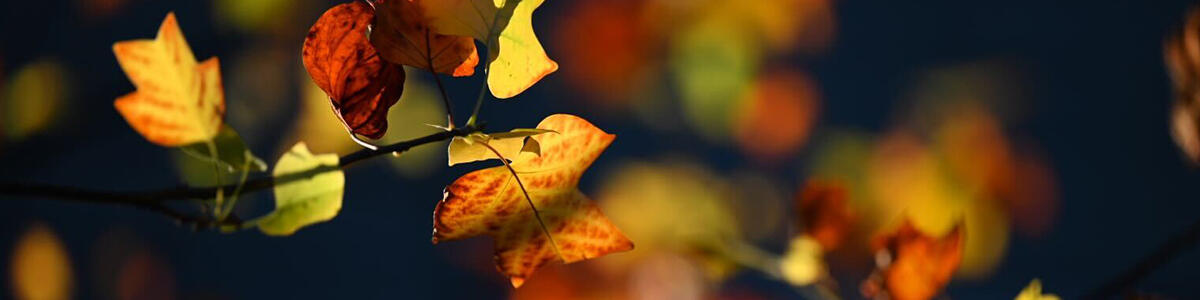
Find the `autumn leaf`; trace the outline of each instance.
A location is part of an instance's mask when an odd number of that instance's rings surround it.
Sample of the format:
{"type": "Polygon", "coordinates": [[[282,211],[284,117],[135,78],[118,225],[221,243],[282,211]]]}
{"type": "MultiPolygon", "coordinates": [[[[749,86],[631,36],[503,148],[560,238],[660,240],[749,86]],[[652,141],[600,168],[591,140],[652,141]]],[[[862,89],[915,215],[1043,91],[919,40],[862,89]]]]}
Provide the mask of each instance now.
{"type": "Polygon", "coordinates": [[[210,140],[219,133],[225,109],[224,98],[218,59],[214,57],[198,64],[179,27],[173,13],[168,13],[154,40],[137,40],[118,42],[113,45],[113,50],[121,67],[138,90],[118,98],[114,104],[116,108],[133,128],[149,141],[159,145],[172,147],[210,140]]]}
{"type": "Polygon", "coordinates": [[[1018,300],[1057,300],[1061,299],[1056,295],[1052,294],[1042,294],[1042,286],[1040,280],[1035,279],[1013,299],[1018,300]]]}
{"type": "Polygon", "coordinates": [[[962,261],[965,231],[961,222],[943,237],[932,237],[918,230],[907,217],[901,225],[892,232],[876,237],[872,245],[878,251],[886,251],[891,259],[885,266],[881,266],[883,287],[891,298],[900,300],[917,299],[930,299],[940,293],[962,261]]]}
{"type": "Polygon", "coordinates": [[[469,36],[461,36],[445,35],[432,32],[428,23],[429,17],[411,0],[388,0],[386,1],[377,1],[375,6],[377,13],[373,29],[370,34],[370,40],[385,60],[395,63],[451,75],[457,77],[474,75],[474,69],[480,61],[474,43],[469,36]]]}
{"type": "Polygon", "coordinates": [[[815,180],[809,180],[802,191],[796,197],[796,207],[799,217],[798,224],[804,234],[812,237],[821,247],[825,251],[831,251],[838,248],[848,236],[853,227],[856,217],[848,202],[848,190],[842,183],[833,181],[815,180]]]}
{"type": "Polygon", "coordinates": [[[1200,163],[1200,10],[1193,9],[1189,13],[1187,20],[1178,34],[1169,38],[1164,47],[1167,68],[1175,88],[1176,96],[1171,113],[1171,136],[1187,158],[1194,164],[1200,163]]]}
{"type": "Polygon", "coordinates": [[[271,175],[277,180],[286,180],[298,175],[302,178],[274,186],[275,204],[275,211],[255,221],[259,229],[267,235],[284,236],[293,234],[298,229],[315,223],[327,221],[336,216],[341,207],[345,180],[344,173],[338,169],[339,157],[335,154],[313,155],[305,144],[301,141],[279,159],[271,175]]]}
{"type": "Polygon", "coordinates": [[[515,129],[507,132],[487,134],[483,133],[475,133],[462,137],[454,137],[448,147],[448,158],[450,167],[457,164],[500,158],[492,150],[496,151],[501,156],[509,160],[519,157],[522,151],[540,155],[540,144],[530,137],[552,131],[539,129],[515,129]]]}
{"type": "Polygon", "coordinates": [[[267,166],[262,160],[254,155],[249,149],[238,133],[228,126],[222,126],[221,130],[216,137],[213,138],[212,142],[217,154],[215,159],[211,153],[207,142],[196,143],[178,148],[186,154],[206,162],[215,163],[222,167],[228,172],[253,171],[260,172],[266,170],[267,166]]]}
{"type": "Polygon", "coordinates": [[[541,146],[541,155],[521,153],[510,163],[518,178],[505,166],[479,170],[462,176],[446,188],[444,198],[434,211],[434,243],[487,235],[494,239],[496,262],[500,271],[510,279],[514,287],[518,287],[539,267],[556,258],[568,263],[632,249],[633,243],[608,220],[595,204],[578,190],[577,185],[582,174],[613,140],[615,136],[604,132],[585,120],[571,115],[553,115],[543,120],[536,128],[555,132],[532,136],[541,146]],[[548,240],[545,232],[549,232],[553,238],[548,240]],[[531,202],[536,206],[536,210],[530,209],[531,202]]]}
{"type": "Polygon", "coordinates": [[[549,74],[559,69],[557,63],[549,58],[535,34],[532,25],[532,14],[545,0],[415,0],[430,19],[429,23],[436,32],[442,34],[473,37],[485,45],[488,50],[487,83],[493,95],[498,98],[505,99],[518,95],[549,74]]]}
{"type": "Polygon", "coordinates": [[[304,65],[311,78],[329,97],[334,111],[349,131],[374,139],[382,138],[387,128],[387,112],[400,98],[405,78],[403,67],[384,61],[368,40],[367,31],[374,18],[374,10],[360,0],[335,6],[326,11],[311,28],[304,42],[302,53],[304,65]]]}

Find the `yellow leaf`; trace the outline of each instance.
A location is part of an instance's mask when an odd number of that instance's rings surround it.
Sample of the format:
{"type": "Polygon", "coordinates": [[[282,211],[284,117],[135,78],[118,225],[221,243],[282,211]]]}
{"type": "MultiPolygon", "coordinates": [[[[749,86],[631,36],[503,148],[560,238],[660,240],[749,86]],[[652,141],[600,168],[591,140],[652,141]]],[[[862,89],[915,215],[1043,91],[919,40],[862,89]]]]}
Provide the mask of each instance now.
{"type": "Polygon", "coordinates": [[[529,138],[529,137],[551,131],[532,129],[516,129],[508,132],[488,134],[480,133],[471,134],[465,137],[455,137],[448,147],[449,166],[459,164],[500,158],[487,147],[493,148],[502,156],[510,161],[518,157],[522,151],[540,154],[540,146],[537,141],[529,138]]]}
{"type": "Polygon", "coordinates": [[[1034,279],[1026,288],[1021,291],[1019,295],[1015,297],[1015,300],[1057,300],[1061,299],[1056,295],[1052,294],[1042,294],[1042,287],[1040,282],[1038,279],[1034,279]]]}
{"type": "Polygon", "coordinates": [[[114,44],[113,50],[121,67],[136,87],[137,91],[118,98],[115,103],[116,108],[133,128],[152,143],[169,147],[180,146],[212,139],[220,130],[225,109],[218,59],[213,57],[198,65],[179,27],[173,13],[169,13],[163,22],[155,39],[125,41],[114,44]]]}
{"type": "Polygon", "coordinates": [[[522,152],[510,165],[520,177],[514,177],[508,168],[503,166],[480,170],[464,175],[446,188],[445,196],[434,212],[434,243],[485,235],[493,237],[495,245],[495,255],[499,270],[511,279],[512,284],[518,287],[540,266],[557,258],[567,263],[632,249],[633,243],[607,219],[597,206],[576,188],[582,174],[616,136],[608,134],[581,118],[569,115],[553,115],[543,120],[537,128],[556,131],[533,137],[545,150],[540,156],[522,152]],[[548,240],[545,231],[553,237],[548,240]],[[536,205],[536,211],[529,206],[536,205]]]}
{"type": "Polygon", "coordinates": [[[276,209],[257,221],[258,227],[265,234],[279,236],[291,235],[301,227],[329,220],[336,216],[341,207],[345,181],[344,174],[338,167],[339,157],[335,154],[313,155],[303,142],[297,144],[278,161],[272,174],[276,180],[298,176],[303,178],[274,186],[276,209]]]}
{"type": "Polygon", "coordinates": [[[72,284],[72,272],[68,255],[62,243],[46,225],[37,224],[24,234],[13,251],[11,268],[12,288],[16,299],[33,300],[70,299],[72,284]]]}
{"type": "Polygon", "coordinates": [[[806,235],[802,235],[791,240],[790,245],[787,252],[780,261],[780,269],[784,279],[790,284],[798,286],[808,285],[816,282],[825,272],[822,255],[823,252],[822,247],[818,240],[806,235]]]}
{"type": "Polygon", "coordinates": [[[430,19],[429,23],[436,32],[449,35],[471,36],[483,43],[488,48],[488,86],[495,97],[505,99],[518,95],[549,74],[558,69],[558,64],[547,56],[532,27],[532,14],[545,0],[417,0],[430,19]]]}

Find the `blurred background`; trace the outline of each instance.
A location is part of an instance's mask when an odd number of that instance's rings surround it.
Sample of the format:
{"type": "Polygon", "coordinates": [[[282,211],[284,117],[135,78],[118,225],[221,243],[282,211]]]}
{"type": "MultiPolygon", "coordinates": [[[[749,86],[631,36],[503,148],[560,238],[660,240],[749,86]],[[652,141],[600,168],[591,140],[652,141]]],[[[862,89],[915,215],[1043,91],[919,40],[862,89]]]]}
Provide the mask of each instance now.
{"type": "MultiPolygon", "coordinates": [[[[180,299],[317,298],[573,299],[776,299],[802,296],[786,283],[707,253],[704,246],[733,240],[781,256],[804,221],[796,206],[804,188],[826,183],[844,191],[856,221],[837,248],[824,254],[837,293],[859,299],[859,285],[875,266],[870,237],[908,216],[919,230],[941,236],[961,221],[967,230],[962,261],[945,291],[950,298],[1008,299],[1037,277],[1047,290],[1070,300],[1100,285],[1200,216],[1200,177],[1171,142],[1167,115],[1174,95],[1163,64],[1163,39],[1182,22],[1190,1],[1009,1],[990,3],[938,0],[915,3],[874,0],[647,0],[549,1],[534,13],[534,27],[548,53],[562,68],[514,99],[486,102],[482,116],[492,131],[535,126],[546,114],[578,114],[619,137],[583,178],[580,186],[637,245],[635,250],[581,263],[543,268],[516,292],[494,268],[488,238],[431,245],[431,214],[447,183],[488,163],[446,168],[445,143],[421,147],[398,158],[380,158],[350,170],[341,215],[282,239],[251,231],[228,234],[189,231],[156,214],[130,208],[5,197],[0,212],[1,298],[180,299]]],[[[116,63],[110,47],[116,41],[152,37],[167,11],[174,11],[197,59],[220,56],[227,103],[226,119],[257,155],[272,163],[293,143],[304,140],[315,152],[347,153],[356,150],[298,58],[305,33],[324,10],[342,1],[230,0],[196,1],[102,0],[0,2],[0,181],[49,183],[115,190],[131,190],[210,182],[209,165],[144,141],[113,109],[112,100],[134,89],[116,63]]],[[[430,74],[410,70],[403,98],[390,112],[390,129],[380,143],[426,135],[445,118],[430,74]]],[[[1193,271],[1200,266],[1200,251],[1191,251],[1153,273],[1137,289],[1180,299],[1200,296],[1193,271]]],[[[445,80],[457,117],[466,119],[483,76],[445,80]]],[[[246,200],[238,213],[253,215],[273,206],[268,192],[246,200]]]]}

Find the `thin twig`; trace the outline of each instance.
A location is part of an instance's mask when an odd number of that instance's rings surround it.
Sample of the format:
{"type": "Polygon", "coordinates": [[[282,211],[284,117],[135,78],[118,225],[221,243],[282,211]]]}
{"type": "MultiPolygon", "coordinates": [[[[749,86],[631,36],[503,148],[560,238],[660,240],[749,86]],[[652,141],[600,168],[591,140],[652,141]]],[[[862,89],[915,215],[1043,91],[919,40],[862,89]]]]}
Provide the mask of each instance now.
{"type": "Polygon", "coordinates": [[[1200,240],[1200,218],[1191,224],[1187,229],[1171,237],[1146,256],[1141,259],[1131,267],[1087,294],[1083,299],[1107,299],[1119,293],[1127,292],[1132,287],[1156,269],[1164,265],[1185,252],[1195,247],[1200,240]]]}
{"type": "Polygon", "coordinates": [[[427,27],[425,30],[426,36],[426,53],[428,70],[435,81],[441,94],[448,121],[448,128],[453,128],[456,126],[453,114],[451,102],[444,86],[433,65],[433,55],[431,45],[431,35],[430,31],[427,27]]]}
{"type": "MultiPolygon", "coordinates": [[[[317,174],[339,169],[345,169],[354,164],[374,157],[396,152],[403,152],[417,146],[447,140],[457,136],[464,136],[481,130],[483,125],[457,128],[380,147],[376,150],[364,149],[342,156],[337,167],[319,167],[302,172],[289,174],[278,177],[267,176],[239,183],[208,187],[181,186],[173,188],[133,191],[117,191],[93,189],[59,185],[16,183],[0,183],[0,196],[37,197],[84,203],[112,204],[135,207],[161,213],[182,223],[194,224],[205,229],[217,225],[239,225],[240,221],[235,220],[217,221],[206,218],[191,216],[171,209],[166,203],[179,200],[209,199],[219,190],[238,190],[232,196],[237,196],[270,188],[278,184],[283,184],[311,177],[317,174]],[[239,190],[237,185],[243,185],[239,190]]],[[[13,197],[3,197],[2,199],[16,199],[13,197]]]]}

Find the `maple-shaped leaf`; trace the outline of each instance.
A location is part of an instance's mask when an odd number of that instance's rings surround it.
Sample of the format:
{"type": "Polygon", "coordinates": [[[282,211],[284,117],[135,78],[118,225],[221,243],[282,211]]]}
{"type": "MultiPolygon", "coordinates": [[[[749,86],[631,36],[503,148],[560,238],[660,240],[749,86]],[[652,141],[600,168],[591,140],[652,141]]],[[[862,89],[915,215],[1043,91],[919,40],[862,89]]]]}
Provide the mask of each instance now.
{"type": "Polygon", "coordinates": [[[558,64],[549,58],[535,34],[532,25],[532,14],[545,0],[415,0],[430,19],[429,23],[437,33],[473,37],[483,43],[488,49],[487,83],[493,95],[498,98],[505,99],[518,95],[549,74],[558,69],[558,64]]]}
{"type": "Polygon", "coordinates": [[[473,75],[479,59],[474,43],[470,37],[439,34],[432,31],[428,23],[429,19],[413,0],[378,0],[375,5],[377,12],[373,29],[370,34],[370,40],[385,60],[395,63],[451,75],[457,77],[473,75]]]}
{"type": "Polygon", "coordinates": [[[485,235],[492,236],[495,244],[495,260],[500,271],[510,279],[514,287],[518,287],[540,266],[557,258],[567,263],[632,249],[633,244],[619,229],[614,226],[592,201],[578,190],[577,185],[582,174],[613,140],[616,136],[606,133],[582,118],[570,115],[553,115],[544,119],[537,128],[553,132],[532,136],[541,146],[541,155],[523,152],[509,164],[519,177],[515,177],[505,165],[472,172],[461,177],[446,188],[444,198],[435,209],[433,243],[485,235]],[[553,239],[547,239],[547,231],[553,239]]]}
{"type": "Polygon", "coordinates": [[[376,15],[370,6],[360,1],[333,6],[323,14],[311,28],[304,42],[302,53],[303,62],[311,78],[329,97],[334,111],[350,132],[374,139],[382,138],[387,128],[387,112],[400,98],[405,78],[403,67],[382,60],[367,38],[367,31],[376,15]]]}
{"type": "Polygon", "coordinates": [[[133,128],[149,141],[162,146],[173,147],[210,140],[220,132],[225,105],[218,59],[214,57],[198,64],[180,29],[173,13],[168,13],[161,25],[155,39],[123,41],[113,44],[113,50],[121,67],[138,90],[116,99],[114,106],[133,128]]]}
{"type": "Polygon", "coordinates": [[[796,197],[796,207],[799,217],[798,224],[804,234],[812,237],[821,247],[826,252],[837,249],[847,237],[853,228],[856,217],[849,204],[847,188],[840,182],[817,180],[809,180],[805,187],[796,197]]]}
{"type": "Polygon", "coordinates": [[[940,293],[962,261],[965,231],[961,222],[942,237],[934,237],[920,231],[907,217],[900,226],[893,231],[876,237],[872,246],[878,251],[887,251],[892,261],[881,267],[882,275],[882,287],[892,299],[904,300],[915,299],[930,299],[940,293]]]}

